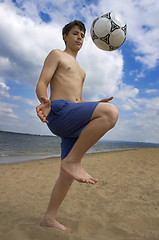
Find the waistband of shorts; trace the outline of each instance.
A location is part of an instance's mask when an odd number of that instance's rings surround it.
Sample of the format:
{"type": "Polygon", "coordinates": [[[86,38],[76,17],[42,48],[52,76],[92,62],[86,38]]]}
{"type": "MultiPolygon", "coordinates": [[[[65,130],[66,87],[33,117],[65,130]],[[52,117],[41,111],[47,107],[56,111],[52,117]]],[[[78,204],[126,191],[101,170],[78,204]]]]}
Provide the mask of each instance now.
{"type": "Polygon", "coordinates": [[[75,103],[77,102],[72,102],[67,100],[61,99],[57,99],[55,100],[51,100],[51,103],[61,102],[66,103],[75,103]]]}

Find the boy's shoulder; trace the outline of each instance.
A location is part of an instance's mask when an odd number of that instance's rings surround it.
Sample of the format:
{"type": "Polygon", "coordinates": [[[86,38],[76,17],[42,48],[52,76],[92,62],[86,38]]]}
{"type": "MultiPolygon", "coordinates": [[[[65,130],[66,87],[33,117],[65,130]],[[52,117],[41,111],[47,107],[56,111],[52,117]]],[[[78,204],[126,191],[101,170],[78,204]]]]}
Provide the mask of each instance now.
{"type": "Polygon", "coordinates": [[[62,51],[58,49],[54,49],[48,54],[47,58],[54,60],[56,60],[54,59],[60,60],[65,56],[66,56],[64,52],[65,51],[62,51]]]}
{"type": "Polygon", "coordinates": [[[47,56],[45,60],[45,61],[50,62],[60,61],[63,55],[63,52],[61,50],[57,49],[54,49],[51,51],[50,52],[47,56]]]}
{"type": "Polygon", "coordinates": [[[53,49],[48,55],[53,56],[58,56],[62,55],[63,52],[61,50],[57,49],[53,49]]]}

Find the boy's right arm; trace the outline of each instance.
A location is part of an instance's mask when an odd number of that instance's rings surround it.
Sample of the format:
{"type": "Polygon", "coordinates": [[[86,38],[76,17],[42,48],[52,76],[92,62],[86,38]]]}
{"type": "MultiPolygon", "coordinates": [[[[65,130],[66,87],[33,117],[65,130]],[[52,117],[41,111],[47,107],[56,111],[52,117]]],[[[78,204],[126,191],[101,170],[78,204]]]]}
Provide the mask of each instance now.
{"type": "Polygon", "coordinates": [[[36,88],[36,93],[38,98],[41,103],[36,109],[38,117],[40,118],[42,122],[47,122],[46,117],[48,114],[51,103],[47,95],[47,88],[58,66],[59,62],[59,54],[58,50],[53,50],[47,57],[44,63],[44,65],[38,82],[36,88]]]}
{"type": "Polygon", "coordinates": [[[46,98],[48,98],[47,93],[47,88],[58,66],[59,62],[59,54],[58,50],[55,50],[51,51],[45,60],[43,68],[38,82],[36,88],[36,93],[38,98],[40,102],[42,102],[41,98],[42,96],[46,98]]]}

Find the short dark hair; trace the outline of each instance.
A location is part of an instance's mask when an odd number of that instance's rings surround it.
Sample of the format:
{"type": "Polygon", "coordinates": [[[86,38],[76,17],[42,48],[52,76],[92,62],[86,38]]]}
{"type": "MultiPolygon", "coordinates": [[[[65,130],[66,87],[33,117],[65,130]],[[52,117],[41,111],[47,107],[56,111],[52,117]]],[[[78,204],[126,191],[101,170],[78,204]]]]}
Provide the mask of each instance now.
{"type": "Polygon", "coordinates": [[[69,32],[74,26],[78,26],[80,30],[84,32],[85,35],[86,30],[85,26],[81,21],[75,20],[65,25],[62,30],[62,35],[66,34],[67,36],[69,32]]]}

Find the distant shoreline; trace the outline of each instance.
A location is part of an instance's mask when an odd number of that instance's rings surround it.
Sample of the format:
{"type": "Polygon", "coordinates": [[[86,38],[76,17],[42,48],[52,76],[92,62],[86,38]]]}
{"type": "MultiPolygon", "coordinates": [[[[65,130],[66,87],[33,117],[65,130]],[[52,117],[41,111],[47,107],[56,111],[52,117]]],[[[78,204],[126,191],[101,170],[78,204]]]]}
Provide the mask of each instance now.
{"type": "MultiPolygon", "coordinates": [[[[47,137],[56,138],[60,138],[57,136],[52,134],[50,135],[35,134],[31,133],[13,132],[11,131],[0,130],[0,134],[1,133],[16,134],[19,135],[17,134],[21,135],[25,135],[41,137],[47,137]]],[[[155,142],[149,142],[137,141],[121,140],[111,140],[101,139],[103,140],[99,140],[99,142],[104,142],[108,143],[106,142],[121,143],[134,143],[143,144],[141,143],[146,144],[150,144],[159,145],[159,143],[155,142]]]]}

